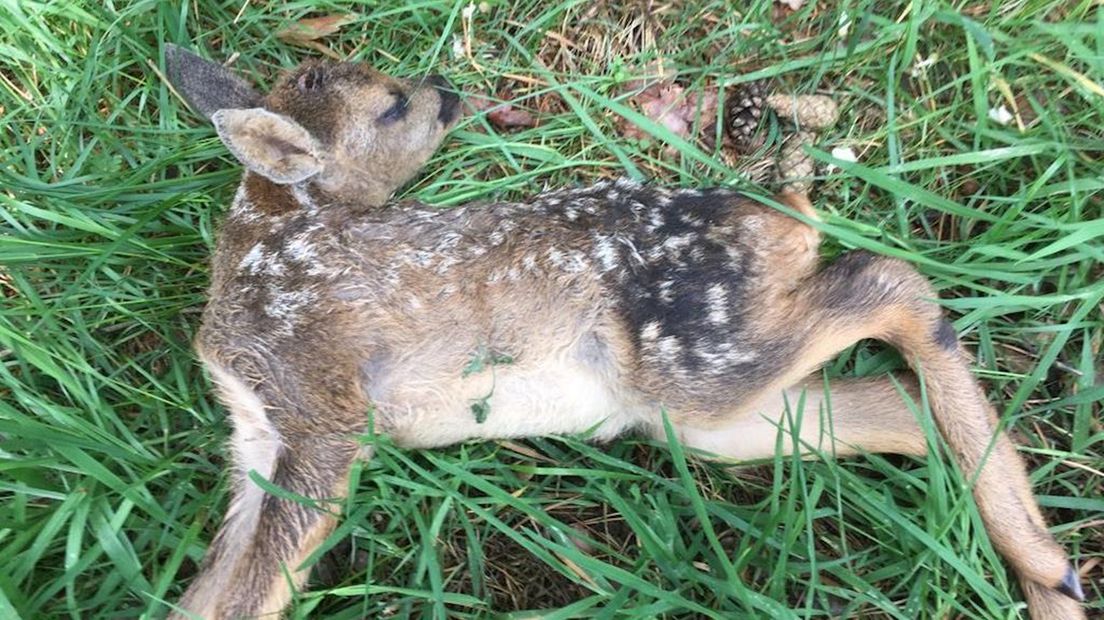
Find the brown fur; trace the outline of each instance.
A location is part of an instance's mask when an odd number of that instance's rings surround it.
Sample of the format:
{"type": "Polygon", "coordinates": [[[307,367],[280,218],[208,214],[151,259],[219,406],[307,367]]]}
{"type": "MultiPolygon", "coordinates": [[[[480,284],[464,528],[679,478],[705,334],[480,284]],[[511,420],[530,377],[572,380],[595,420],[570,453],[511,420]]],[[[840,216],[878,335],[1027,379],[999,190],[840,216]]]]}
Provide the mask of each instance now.
{"type": "MultiPolygon", "coordinates": [[[[278,614],[309,573],[303,562],[331,530],[372,410],[376,429],[407,447],[432,447],[470,439],[591,431],[600,440],[634,430],[663,437],[661,411],[667,410],[683,443],[721,458],[762,458],[774,452],[779,424],[800,438],[783,449],[844,454],[878,451],[924,454],[925,436],[897,386],[887,378],[833,382],[828,389],[810,374],[857,339],[878,338],[897,346],[922,377],[936,422],[969,478],[976,475],[975,497],[989,534],[1023,581],[1033,617],[1050,620],[1081,617],[1079,605],[1055,591],[1073,570],[1040,516],[1023,465],[969,371],[968,357],[947,333],[933,290],[911,266],[899,261],[856,251],[823,268],[818,263],[819,233],[807,224],[728,190],[671,190],[621,181],[543,194],[523,203],[437,209],[414,204],[376,208],[417,170],[438,145],[455,116],[455,100],[434,87],[399,81],[357,66],[310,64],[289,74],[264,101],[269,114],[241,114],[242,127],[219,133],[235,153],[268,122],[302,145],[249,151],[243,186],[219,235],[211,292],[196,345],[236,423],[232,444],[236,468],[232,509],[179,608],[209,619],[278,614]],[[300,183],[280,185],[277,159],[316,142],[321,170],[300,183]],[[250,469],[306,501],[269,496],[248,478],[250,469]],[[505,363],[469,373],[473,357],[491,355],[505,363]],[[787,411],[804,393],[807,405],[799,428],[787,411]],[[395,114],[396,89],[409,99],[408,109],[395,114]],[[486,403],[486,420],[476,419],[471,404],[486,403]]],[[[170,55],[170,75],[215,72],[201,61],[176,49],[170,55]]],[[[780,194],[780,205],[815,221],[813,207],[799,191],[780,194]]],[[[921,382],[913,375],[899,377],[905,395],[918,399],[921,382]]],[[[185,94],[206,111],[203,92],[185,94]]],[[[218,91],[210,99],[224,105],[233,96],[218,91]]]]}

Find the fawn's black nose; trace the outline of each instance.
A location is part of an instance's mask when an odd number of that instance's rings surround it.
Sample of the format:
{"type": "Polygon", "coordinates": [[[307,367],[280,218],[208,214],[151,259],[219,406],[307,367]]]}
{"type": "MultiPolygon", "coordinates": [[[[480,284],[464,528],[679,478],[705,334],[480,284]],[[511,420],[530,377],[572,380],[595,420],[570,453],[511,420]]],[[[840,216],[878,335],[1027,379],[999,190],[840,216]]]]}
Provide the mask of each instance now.
{"type": "Polygon", "coordinates": [[[443,77],[439,75],[430,75],[426,81],[438,91],[440,98],[440,106],[437,119],[444,125],[448,125],[455,121],[459,113],[459,97],[450,83],[443,77]]]}

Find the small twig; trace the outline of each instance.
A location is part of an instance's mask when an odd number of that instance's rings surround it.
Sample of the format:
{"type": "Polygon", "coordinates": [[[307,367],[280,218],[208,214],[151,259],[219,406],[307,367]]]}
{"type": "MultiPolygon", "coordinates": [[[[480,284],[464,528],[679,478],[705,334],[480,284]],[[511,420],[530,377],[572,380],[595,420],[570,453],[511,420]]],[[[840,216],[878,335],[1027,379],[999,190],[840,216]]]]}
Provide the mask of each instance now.
{"type": "Polygon", "coordinates": [[[1104,472],[1080,463],[1065,459],[1063,459],[1058,462],[1060,462],[1068,466],[1089,472],[1099,477],[1104,478],[1104,472]]]}
{"type": "Polygon", "coordinates": [[[244,0],[244,2],[232,21],[232,24],[237,24],[240,19],[243,15],[251,0],[244,0]]]}

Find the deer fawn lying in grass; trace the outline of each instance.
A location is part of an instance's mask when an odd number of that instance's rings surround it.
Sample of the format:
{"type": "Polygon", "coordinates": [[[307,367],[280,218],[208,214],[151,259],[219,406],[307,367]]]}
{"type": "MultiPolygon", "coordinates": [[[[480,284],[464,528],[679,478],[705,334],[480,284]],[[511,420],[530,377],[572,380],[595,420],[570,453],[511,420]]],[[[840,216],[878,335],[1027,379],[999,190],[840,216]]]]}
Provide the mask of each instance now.
{"type": "MultiPolygon", "coordinates": [[[[306,62],[262,96],[226,69],[173,46],[166,53],[169,79],[190,104],[215,124],[219,137],[247,169],[220,234],[212,265],[210,298],[195,345],[233,419],[234,499],[197,575],[178,607],[183,617],[236,618],[279,613],[308,576],[301,564],[331,531],[353,462],[367,452],[359,441],[374,411],[374,428],[403,446],[427,448],[478,438],[528,437],[589,431],[600,441],[633,431],[664,437],[663,411],[683,444],[732,460],[772,456],[780,425],[787,428],[786,405],[805,397],[805,411],[817,413],[830,395],[831,433],[820,415],[806,414],[798,432],[803,444],[838,454],[880,452],[924,455],[926,436],[891,378],[831,381],[828,393],[813,371],[860,339],[877,338],[896,346],[922,375],[936,423],[969,479],[990,537],[1020,577],[1033,618],[1083,618],[1077,574],[1043,522],[1022,463],[971,374],[968,359],[924,278],[905,262],[855,251],[826,266],[819,266],[817,229],[730,190],[670,190],[622,181],[542,194],[526,202],[441,209],[384,203],[433,153],[459,115],[458,99],[440,77],[417,82],[394,79],[358,64],[306,62]],[[513,362],[490,372],[465,373],[477,350],[509,355],[513,362]],[[323,502],[327,509],[268,494],[247,477],[250,469],[295,495],[323,502]],[[472,403],[486,398],[485,420],[473,414],[472,403]]],[[[810,219],[816,216],[803,193],[783,192],[777,201],[810,219]]],[[[920,397],[919,380],[910,375],[900,380],[911,397],[920,397]]]]}

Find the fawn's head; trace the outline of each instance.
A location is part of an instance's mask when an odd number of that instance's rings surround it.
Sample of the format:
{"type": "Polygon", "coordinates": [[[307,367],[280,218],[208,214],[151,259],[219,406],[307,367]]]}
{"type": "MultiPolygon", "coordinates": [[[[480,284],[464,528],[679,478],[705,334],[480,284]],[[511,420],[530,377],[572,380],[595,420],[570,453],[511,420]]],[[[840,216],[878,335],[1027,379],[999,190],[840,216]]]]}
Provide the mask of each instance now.
{"type": "Polygon", "coordinates": [[[435,76],[420,80],[406,80],[390,77],[361,64],[308,61],[283,76],[267,95],[263,96],[230,70],[170,44],[165,53],[169,80],[190,105],[213,123],[221,139],[238,160],[248,169],[278,184],[310,183],[337,200],[364,206],[378,206],[415,174],[435,150],[458,117],[459,103],[445,79],[435,76]]]}

